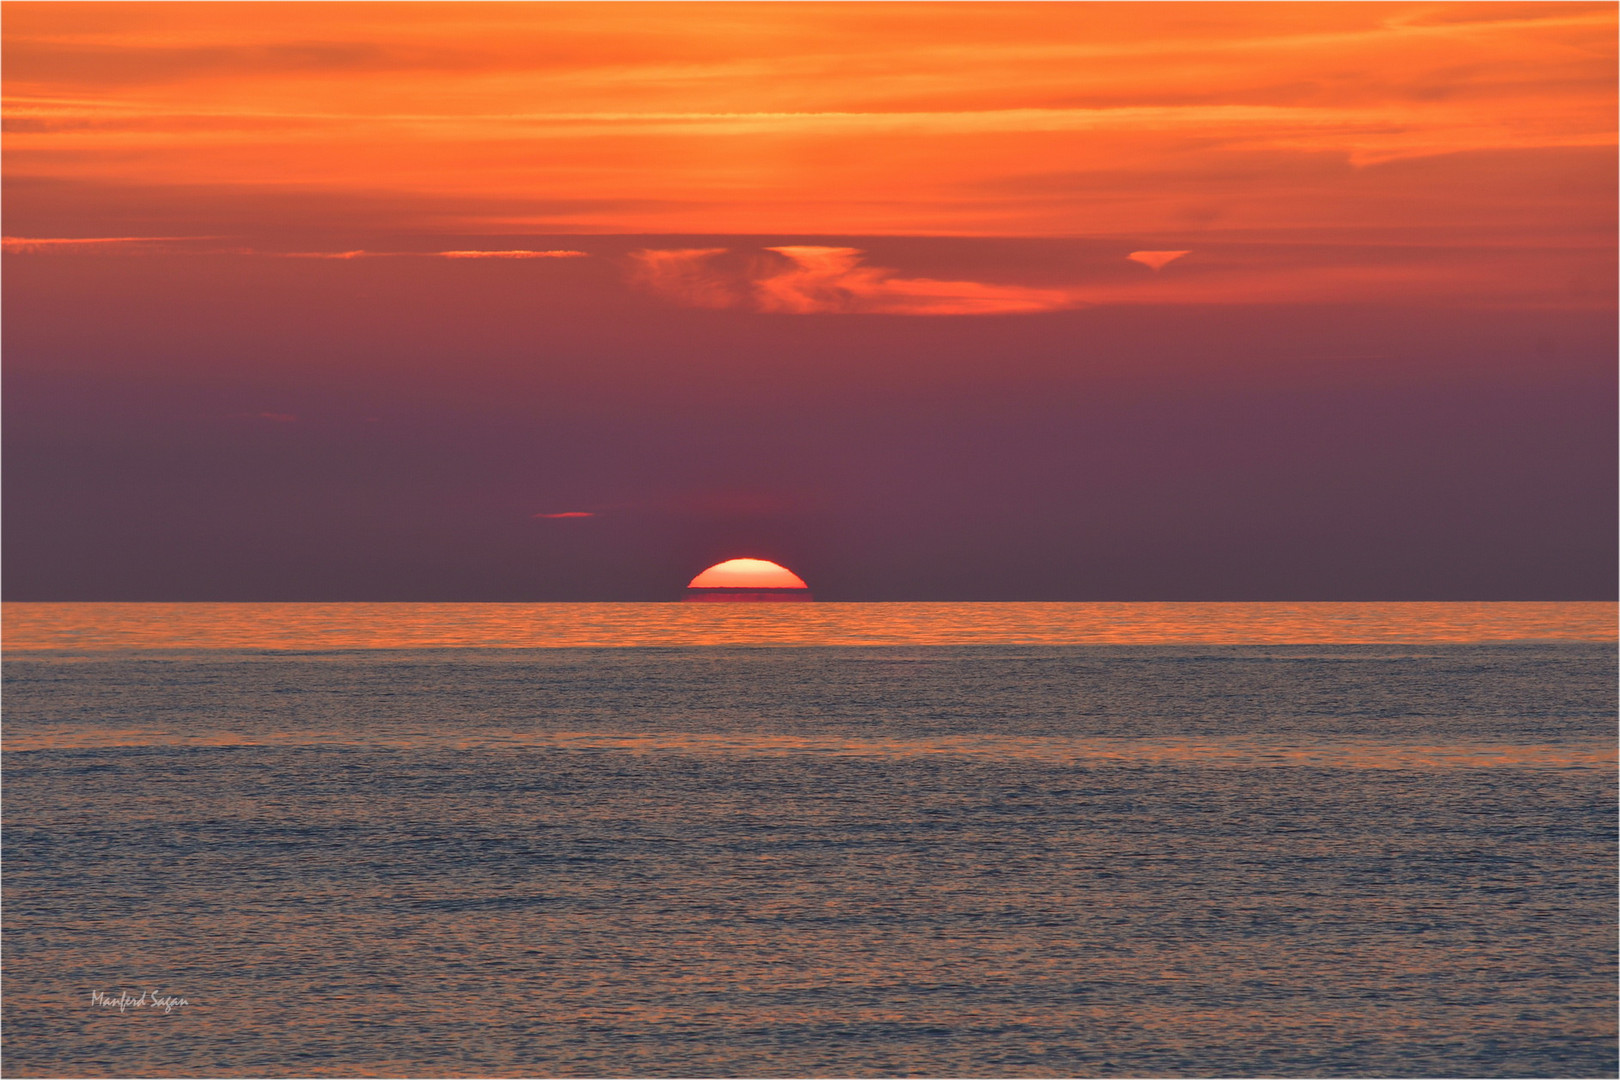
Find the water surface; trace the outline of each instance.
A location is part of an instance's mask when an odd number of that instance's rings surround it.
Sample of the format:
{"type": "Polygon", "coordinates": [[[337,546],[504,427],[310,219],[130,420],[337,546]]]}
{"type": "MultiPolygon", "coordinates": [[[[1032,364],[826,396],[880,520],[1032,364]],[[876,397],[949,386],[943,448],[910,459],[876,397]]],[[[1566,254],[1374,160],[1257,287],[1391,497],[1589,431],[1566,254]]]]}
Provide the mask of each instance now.
{"type": "Polygon", "coordinates": [[[1265,1075],[1600,1076],[1615,1074],[1615,659],[1610,606],[1414,606],[1404,624],[1395,605],[1225,612],[1229,642],[1206,641],[1211,616],[1177,622],[1155,604],[1108,622],[1095,604],[839,613],[878,605],[786,605],[823,621],[791,623],[779,615],[675,604],[546,606],[472,605],[432,607],[6,605],[4,1050],[10,1075],[1265,1075]],[[903,644],[770,645],[763,636],[924,635],[903,644]],[[175,1011],[91,1005],[90,992],[184,995],[175,1011]],[[667,644],[695,626],[731,644],[667,644]],[[1159,634],[1156,642],[1100,643],[1104,633],[1159,634]],[[928,643],[959,634],[1034,640],[928,643]]]}

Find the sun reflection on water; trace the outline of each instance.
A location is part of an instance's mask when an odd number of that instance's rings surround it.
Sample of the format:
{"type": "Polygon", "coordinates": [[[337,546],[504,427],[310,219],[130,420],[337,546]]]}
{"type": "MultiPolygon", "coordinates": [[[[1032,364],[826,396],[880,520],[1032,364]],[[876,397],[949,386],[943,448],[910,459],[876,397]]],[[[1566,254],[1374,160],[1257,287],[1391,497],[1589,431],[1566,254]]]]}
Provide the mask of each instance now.
{"type": "Polygon", "coordinates": [[[782,605],[475,603],[7,603],[2,607],[7,651],[212,648],[289,650],[445,648],[638,647],[733,645],[797,646],[1073,644],[1236,644],[1471,643],[1523,640],[1616,640],[1617,604],[1610,602],[1413,602],[1405,603],[830,603],[782,605]]]}

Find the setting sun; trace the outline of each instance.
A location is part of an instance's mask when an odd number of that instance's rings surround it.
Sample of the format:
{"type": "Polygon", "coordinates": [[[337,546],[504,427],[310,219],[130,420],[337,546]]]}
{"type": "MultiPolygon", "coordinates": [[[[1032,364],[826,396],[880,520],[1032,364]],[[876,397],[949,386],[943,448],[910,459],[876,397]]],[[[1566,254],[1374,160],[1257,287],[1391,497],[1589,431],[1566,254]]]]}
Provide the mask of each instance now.
{"type": "Polygon", "coordinates": [[[791,571],[772,561],[748,558],[737,558],[718,563],[702,572],[688,584],[687,600],[810,600],[811,596],[805,582],[791,571]]]}

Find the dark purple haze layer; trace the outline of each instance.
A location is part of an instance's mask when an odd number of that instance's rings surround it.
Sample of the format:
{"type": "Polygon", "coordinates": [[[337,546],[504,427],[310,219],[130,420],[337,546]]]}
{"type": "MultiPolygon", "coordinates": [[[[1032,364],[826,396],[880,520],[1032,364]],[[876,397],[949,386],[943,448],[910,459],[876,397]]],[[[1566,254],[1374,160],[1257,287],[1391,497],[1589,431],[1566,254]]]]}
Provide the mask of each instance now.
{"type": "MultiPolygon", "coordinates": [[[[1053,313],[976,317],[764,313],[679,307],[627,284],[625,252],[644,246],[766,246],[795,238],[585,237],[476,239],[477,247],[587,247],[590,258],[561,260],[297,259],[225,254],[7,255],[4,298],[5,598],[12,600],[676,600],[695,571],[727,557],[756,556],[788,565],[824,600],[1608,599],[1616,595],[1615,320],[1612,308],[1371,304],[1097,306],[1053,313]]],[[[1032,273],[1093,257],[1094,241],[810,239],[862,247],[877,265],[939,267],[992,280],[998,260],[1032,273]]]]}

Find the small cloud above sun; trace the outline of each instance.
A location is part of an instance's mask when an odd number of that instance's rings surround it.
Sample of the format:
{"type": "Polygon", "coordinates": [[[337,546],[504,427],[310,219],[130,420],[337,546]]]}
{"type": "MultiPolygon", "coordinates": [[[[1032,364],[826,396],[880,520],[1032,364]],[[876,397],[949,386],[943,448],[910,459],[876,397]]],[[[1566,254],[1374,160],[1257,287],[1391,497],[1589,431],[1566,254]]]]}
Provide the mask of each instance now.
{"type": "Polygon", "coordinates": [[[562,511],[564,512],[538,513],[531,515],[531,519],[567,519],[588,518],[596,516],[595,512],[581,511],[562,511]]]}

